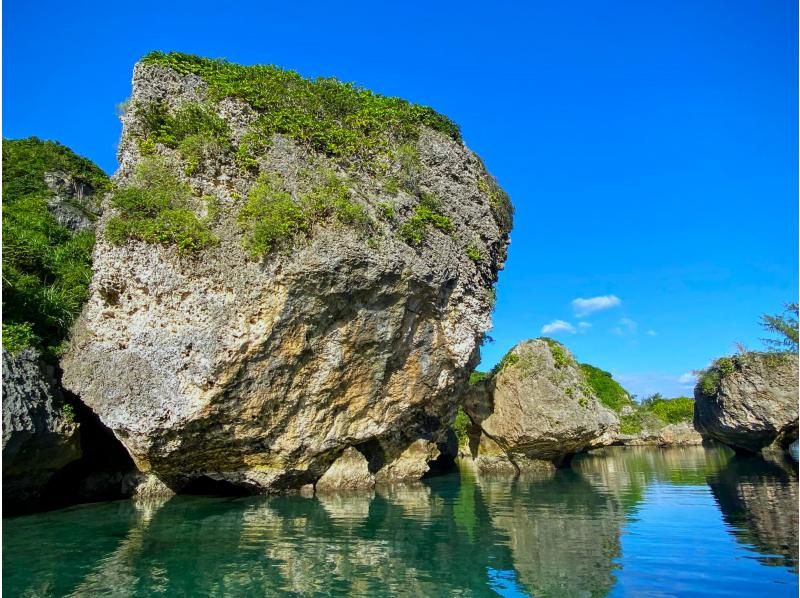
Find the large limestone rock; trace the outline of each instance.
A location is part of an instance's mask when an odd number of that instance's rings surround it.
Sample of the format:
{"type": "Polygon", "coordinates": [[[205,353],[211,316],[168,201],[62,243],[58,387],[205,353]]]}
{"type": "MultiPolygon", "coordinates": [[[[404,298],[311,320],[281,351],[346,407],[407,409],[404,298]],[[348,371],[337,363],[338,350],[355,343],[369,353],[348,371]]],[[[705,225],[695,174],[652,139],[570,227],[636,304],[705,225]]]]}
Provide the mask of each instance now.
{"type": "Polygon", "coordinates": [[[788,353],[748,353],[730,358],[721,358],[701,377],[695,389],[695,404],[694,425],[701,433],[729,445],[735,449],[750,452],[781,450],[785,449],[798,438],[798,355],[788,353]]]}
{"type": "MultiPolygon", "coordinates": [[[[220,242],[196,254],[180,254],[175,246],[131,241],[121,245],[110,244],[104,232],[117,211],[108,208],[100,220],[90,295],[63,362],[65,386],[80,396],[125,445],[138,467],[178,491],[198,477],[224,481],[256,491],[279,491],[315,483],[345,450],[358,449],[375,477],[402,456],[407,461],[391,471],[409,471],[417,478],[426,467],[409,467],[406,450],[419,440],[436,444],[452,419],[468,373],[477,361],[479,344],[490,324],[493,284],[507,252],[509,219],[497,210],[497,191],[479,159],[458,140],[423,126],[412,150],[420,158],[410,174],[414,183],[398,190],[353,165],[346,174],[340,163],[287,136],[275,134],[257,160],[257,172],[275,175],[294,198],[324,169],[348,182],[349,197],[368,215],[370,234],[332,222],[315,223],[309,237],[257,260],[243,248],[243,230],[237,217],[259,174],[239,167],[232,152],[207,153],[190,169],[176,150],[156,142],[146,150],[164,160],[195,193],[196,211],[220,242]],[[427,226],[420,244],[409,243],[398,230],[411,218],[422,194],[438,198],[440,215],[448,219],[451,228],[427,226]],[[213,202],[215,215],[205,211],[213,202]]],[[[225,121],[234,147],[240,147],[258,113],[242,99],[210,97],[208,83],[200,76],[142,62],[134,70],[132,108],[124,117],[116,184],[129,186],[142,160],[143,107],[161,105],[173,111],[198,101],[225,121]]],[[[384,166],[391,173],[401,168],[391,156],[384,166]]],[[[428,450],[415,450],[419,464],[430,457],[428,450]]]]}
{"type": "Polygon", "coordinates": [[[547,468],[582,450],[611,442],[618,430],[619,421],[615,413],[601,405],[592,393],[573,357],[563,345],[549,339],[537,339],[522,342],[512,349],[503,360],[494,374],[472,386],[466,398],[465,409],[473,423],[470,433],[470,452],[476,466],[483,471],[547,468]]]}
{"type": "Polygon", "coordinates": [[[9,512],[32,506],[40,500],[47,484],[58,471],[81,457],[80,435],[71,407],[67,407],[53,377],[52,367],[45,366],[35,349],[26,349],[14,355],[2,350],[2,400],[3,422],[2,438],[4,510],[9,512]]]}

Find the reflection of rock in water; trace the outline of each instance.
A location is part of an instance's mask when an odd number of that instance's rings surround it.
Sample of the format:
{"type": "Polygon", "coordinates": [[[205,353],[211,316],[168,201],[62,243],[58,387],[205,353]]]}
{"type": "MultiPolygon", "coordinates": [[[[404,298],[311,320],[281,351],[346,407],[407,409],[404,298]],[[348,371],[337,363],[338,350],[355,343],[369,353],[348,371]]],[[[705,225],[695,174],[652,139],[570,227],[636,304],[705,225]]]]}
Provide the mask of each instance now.
{"type": "Polygon", "coordinates": [[[708,478],[708,483],[722,511],[725,521],[733,528],[732,532],[739,541],[750,545],[765,556],[759,559],[766,564],[783,565],[798,571],[798,479],[796,462],[773,462],[755,457],[733,457],[725,469],[708,478]]]}
{"type": "Polygon", "coordinates": [[[494,526],[509,535],[513,560],[521,585],[534,596],[603,596],[615,585],[614,559],[620,556],[620,528],[624,517],[618,502],[608,495],[599,493],[575,471],[561,470],[551,475],[525,476],[517,479],[482,476],[478,478],[478,485],[489,509],[494,526]]]}
{"type": "Polygon", "coordinates": [[[627,508],[635,508],[643,499],[646,486],[653,482],[667,482],[671,484],[705,486],[707,475],[723,468],[733,453],[730,449],[722,446],[707,447],[697,446],[676,447],[657,450],[647,447],[633,446],[635,447],[609,447],[582,455],[573,462],[573,468],[577,470],[595,487],[602,492],[610,492],[627,508]]]}

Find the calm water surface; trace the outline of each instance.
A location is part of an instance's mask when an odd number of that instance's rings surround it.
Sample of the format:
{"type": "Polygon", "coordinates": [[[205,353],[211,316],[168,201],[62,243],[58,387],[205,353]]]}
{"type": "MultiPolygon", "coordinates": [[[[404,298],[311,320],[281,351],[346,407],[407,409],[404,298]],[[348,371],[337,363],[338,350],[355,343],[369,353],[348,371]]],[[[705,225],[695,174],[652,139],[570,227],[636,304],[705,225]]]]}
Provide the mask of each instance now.
{"type": "Polygon", "coordinates": [[[7,519],[3,523],[3,590],[6,596],[245,596],[298,595],[401,596],[673,596],[710,595],[749,596],[798,596],[798,482],[796,466],[734,457],[726,449],[693,447],[684,449],[614,448],[579,457],[571,468],[552,475],[517,478],[450,474],[422,484],[381,489],[374,494],[320,497],[225,498],[177,497],[161,502],[137,503],[126,501],[81,506],[55,512],[7,519]]]}

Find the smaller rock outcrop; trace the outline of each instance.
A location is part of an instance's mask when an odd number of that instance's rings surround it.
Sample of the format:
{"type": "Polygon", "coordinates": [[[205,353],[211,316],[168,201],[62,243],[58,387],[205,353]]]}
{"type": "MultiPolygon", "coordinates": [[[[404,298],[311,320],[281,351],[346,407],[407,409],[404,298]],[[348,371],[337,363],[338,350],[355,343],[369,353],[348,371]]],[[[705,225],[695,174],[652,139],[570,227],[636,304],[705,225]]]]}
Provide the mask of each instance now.
{"type": "Polygon", "coordinates": [[[600,404],[571,353],[562,345],[550,339],[537,339],[522,342],[512,349],[488,377],[475,383],[467,394],[464,410],[473,423],[469,431],[469,446],[472,459],[479,470],[490,471],[549,468],[562,463],[572,455],[589,447],[596,447],[602,438],[611,438],[616,434],[619,422],[614,412],[600,404]]]}
{"type": "Polygon", "coordinates": [[[762,451],[784,450],[798,438],[798,355],[790,353],[760,353],[752,352],[730,357],[720,358],[701,376],[695,389],[694,425],[701,433],[729,445],[737,450],[756,453],[762,451]]]}
{"type": "Polygon", "coordinates": [[[630,446],[657,446],[664,447],[702,445],[703,437],[694,427],[691,422],[666,423],[656,419],[652,424],[643,426],[641,431],[631,435],[619,434],[618,443],[630,446]]]}
{"type": "Polygon", "coordinates": [[[32,504],[38,501],[44,488],[56,473],[70,463],[81,457],[79,427],[75,421],[72,407],[65,402],[53,375],[53,368],[42,363],[39,353],[33,349],[26,349],[14,355],[5,350],[2,351],[2,399],[3,421],[2,441],[4,510],[13,511],[26,503],[32,504]]]}
{"type": "Polygon", "coordinates": [[[61,171],[50,171],[44,173],[43,179],[50,192],[47,198],[47,206],[49,211],[60,225],[73,232],[93,229],[96,221],[102,213],[102,197],[89,183],[71,174],[61,171]]]}

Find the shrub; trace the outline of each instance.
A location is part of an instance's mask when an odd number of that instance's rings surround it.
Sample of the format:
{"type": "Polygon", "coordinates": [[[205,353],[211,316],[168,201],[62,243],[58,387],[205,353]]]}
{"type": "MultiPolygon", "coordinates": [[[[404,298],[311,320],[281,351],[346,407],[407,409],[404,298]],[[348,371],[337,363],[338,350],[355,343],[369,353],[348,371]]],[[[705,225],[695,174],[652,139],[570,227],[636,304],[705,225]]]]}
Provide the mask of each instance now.
{"type": "MultiPolygon", "coordinates": [[[[267,65],[245,66],[179,53],[152,52],[143,58],[142,63],[166,66],[182,74],[192,73],[202,78],[208,85],[208,101],[215,102],[227,97],[239,97],[261,114],[238,149],[237,158],[244,167],[252,167],[258,154],[267,147],[273,134],[283,134],[330,156],[369,164],[373,156],[388,153],[392,146],[415,142],[423,125],[460,141],[459,128],[450,120],[427,107],[412,104],[402,99],[383,96],[347,83],[328,78],[307,79],[294,72],[267,65]]],[[[149,115],[151,122],[158,123],[163,114],[149,115]]]]}
{"type": "Polygon", "coordinates": [[[627,435],[634,435],[640,433],[643,427],[640,414],[635,412],[630,414],[624,415],[620,417],[620,432],[627,435]]]}
{"type": "Polygon", "coordinates": [[[490,375],[495,375],[500,373],[508,367],[513,366],[519,362],[520,357],[517,353],[513,353],[513,349],[507,353],[494,367],[490,373],[490,375]]]}
{"type": "Polygon", "coordinates": [[[469,381],[469,385],[473,385],[484,379],[489,378],[490,374],[486,372],[474,371],[470,374],[469,381]]]}
{"type": "Polygon", "coordinates": [[[452,427],[458,439],[459,446],[467,445],[469,440],[468,433],[472,424],[471,420],[461,407],[459,407],[452,427]]]}
{"type": "Polygon", "coordinates": [[[687,397],[679,397],[671,399],[658,399],[653,402],[646,408],[661,420],[670,424],[678,423],[684,421],[692,421],[694,412],[694,400],[687,397]]]}
{"type": "Polygon", "coordinates": [[[328,220],[332,218],[341,224],[361,227],[365,227],[369,222],[368,216],[363,206],[351,199],[348,185],[331,171],[324,173],[324,182],[303,197],[303,202],[308,208],[310,218],[314,221],[328,220]]]}
{"type": "Polygon", "coordinates": [[[296,202],[284,188],[280,176],[276,173],[262,175],[250,192],[238,218],[245,231],[244,245],[256,257],[264,255],[279,247],[288,248],[299,236],[310,234],[312,226],[317,223],[334,222],[366,231],[370,223],[369,217],[363,206],[351,197],[347,183],[330,170],[323,174],[323,182],[315,186],[296,202]]]}
{"type": "Polygon", "coordinates": [[[8,323],[3,322],[2,327],[2,344],[4,349],[13,355],[24,349],[36,345],[39,340],[34,333],[32,324],[30,322],[8,323]]]}
{"type": "Polygon", "coordinates": [[[28,346],[39,347],[48,358],[54,357],[88,295],[88,285],[91,279],[91,255],[95,236],[89,231],[74,233],[59,224],[48,210],[47,201],[51,193],[44,181],[44,173],[57,171],[67,173],[78,183],[92,190],[95,196],[103,193],[110,187],[107,175],[90,161],[77,155],[61,144],[34,138],[3,141],[3,237],[2,269],[3,273],[3,344],[8,350],[17,351],[28,346]]]}
{"type": "Polygon", "coordinates": [[[483,256],[479,248],[476,245],[472,244],[467,247],[466,252],[467,257],[471,260],[475,262],[479,262],[483,257],[483,256]]]}
{"type": "Polygon", "coordinates": [[[65,403],[61,407],[61,412],[62,416],[67,423],[71,424],[75,423],[76,419],[74,408],[71,404],[65,403]]]}
{"type": "MultiPolygon", "coordinates": [[[[171,113],[164,103],[154,102],[136,106],[136,114],[144,129],[141,140],[151,143],[160,143],[177,150],[186,163],[187,174],[193,173],[206,155],[232,150],[229,128],[225,120],[218,116],[210,106],[195,102],[186,103],[171,113]]],[[[152,153],[146,149],[142,153],[152,153]]]]}
{"type": "Polygon", "coordinates": [[[419,203],[416,207],[411,217],[400,227],[399,232],[400,236],[409,244],[415,246],[421,244],[425,238],[428,225],[447,233],[453,232],[454,227],[450,218],[441,214],[439,210],[439,202],[431,195],[423,192],[419,203]]]}
{"type": "Polygon", "coordinates": [[[119,211],[119,215],[110,219],[106,229],[106,237],[111,243],[121,245],[131,238],[147,243],[160,244],[167,246],[174,245],[181,254],[193,253],[215,245],[219,241],[189,207],[192,197],[192,192],[188,185],[178,180],[164,161],[156,156],[144,158],[139,165],[129,187],[117,189],[111,199],[111,204],[119,211]]]}
{"type": "Polygon", "coordinates": [[[614,380],[611,374],[588,364],[580,364],[580,368],[586,381],[592,392],[603,405],[617,412],[619,412],[623,407],[632,403],[628,394],[622,386],[614,380]]]}
{"type": "Polygon", "coordinates": [[[295,203],[290,194],[283,189],[281,180],[277,174],[262,175],[248,195],[246,202],[239,214],[238,220],[245,228],[244,244],[254,257],[264,255],[276,248],[290,244],[298,234],[307,232],[309,228],[309,220],[303,209],[295,203]]]}
{"type": "Polygon", "coordinates": [[[557,368],[563,368],[569,365],[572,361],[564,346],[560,343],[549,337],[541,337],[540,339],[547,343],[553,357],[554,363],[557,368]]]}

